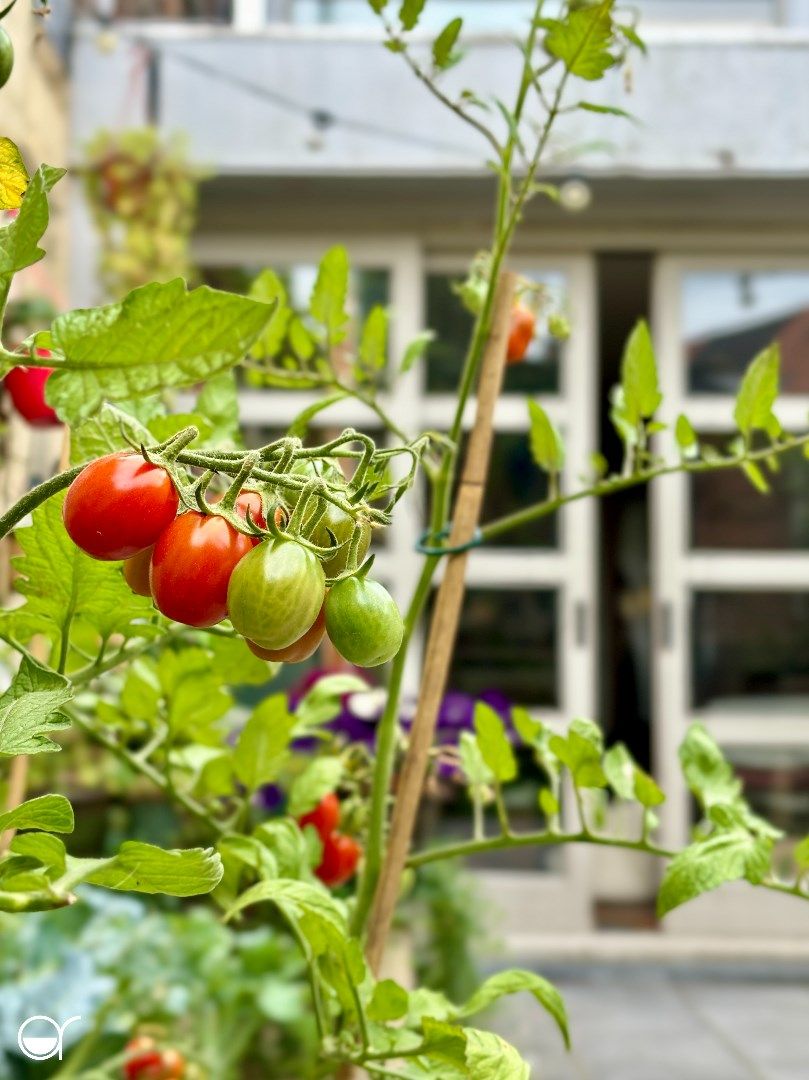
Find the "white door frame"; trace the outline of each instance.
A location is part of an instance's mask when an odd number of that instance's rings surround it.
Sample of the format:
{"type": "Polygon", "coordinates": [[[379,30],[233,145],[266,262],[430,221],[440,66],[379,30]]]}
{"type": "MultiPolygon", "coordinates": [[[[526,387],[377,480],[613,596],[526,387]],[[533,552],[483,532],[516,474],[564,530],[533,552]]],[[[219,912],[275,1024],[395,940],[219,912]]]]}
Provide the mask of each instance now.
{"type": "MultiPolygon", "coordinates": [[[[653,652],[653,753],[655,771],[668,798],[661,808],[661,843],[674,848],[687,844],[691,826],[691,800],[679,767],[677,750],[689,723],[701,721],[724,748],[787,746],[809,748],[809,718],[775,716],[765,705],[740,712],[715,708],[700,710],[692,708],[691,632],[690,615],[693,592],[701,587],[720,590],[751,592],[768,589],[793,589],[800,580],[809,588],[809,551],[709,551],[690,548],[691,518],[688,477],[682,473],[658,479],[652,486],[652,552],[655,640],[653,652]]],[[[809,270],[809,260],[742,253],[720,257],[660,255],[654,266],[652,316],[666,420],[671,421],[684,411],[699,433],[734,432],[734,395],[700,395],[688,393],[682,341],[681,282],[684,272],[706,270],[809,270]]],[[[725,903],[725,919],[737,931],[773,932],[771,917],[757,919],[761,906],[753,890],[743,890],[702,898],[682,921],[689,931],[723,928],[716,923],[717,905],[725,903]]],[[[809,395],[793,395],[780,397],[776,412],[787,430],[803,428],[809,407],[809,395]]],[[[666,457],[677,456],[673,437],[669,431],[657,440],[666,457]]]]}

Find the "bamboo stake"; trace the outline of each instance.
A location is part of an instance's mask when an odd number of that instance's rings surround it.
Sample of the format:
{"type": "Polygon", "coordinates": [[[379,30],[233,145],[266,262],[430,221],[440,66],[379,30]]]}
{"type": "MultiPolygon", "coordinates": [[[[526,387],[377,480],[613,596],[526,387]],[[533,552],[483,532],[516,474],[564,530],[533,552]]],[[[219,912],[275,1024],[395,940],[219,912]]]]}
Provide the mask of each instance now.
{"type": "MultiPolygon", "coordinates": [[[[464,596],[468,550],[447,557],[430,625],[418,704],[399,781],[387,851],[372,908],[366,949],[368,961],[374,972],[378,971],[393,917],[425,778],[439,710],[450,668],[464,596]]],[[[448,547],[463,545],[472,540],[479,521],[492,447],[494,410],[502,388],[510,319],[516,284],[516,275],[505,271],[499,280],[494,301],[492,327],[483,358],[477,395],[477,408],[455,504],[448,547]]]]}

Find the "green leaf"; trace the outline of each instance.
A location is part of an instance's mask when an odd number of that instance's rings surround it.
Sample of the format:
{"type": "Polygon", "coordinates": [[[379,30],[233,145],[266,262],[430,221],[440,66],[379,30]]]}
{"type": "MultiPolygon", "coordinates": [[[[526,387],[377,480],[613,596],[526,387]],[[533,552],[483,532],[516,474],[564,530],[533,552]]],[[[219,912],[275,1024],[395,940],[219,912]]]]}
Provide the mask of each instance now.
{"type": "Polygon", "coordinates": [[[467,1075],[475,1080],[530,1080],[530,1068],[514,1047],[499,1036],[491,1032],[468,1028],[463,1029],[466,1040],[465,1059],[467,1075]]]}
{"type": "Polygon", "coordinates": [[[320,860],[320,845],[318,841],[310,843],[311,837],[299,828],[296,822],[290,818],[275,818],[262,823],[255,829],[255,837],[273,856],[276,862],[279,876],[299,879],[309,875],[312,867],[320,860]]]}
{"type": "Polygon", "coordinates": [[[659,388],[656,362],[649,329],[645,320],[639,320],[628,339],[624,351],[621,368],[621,384],[624,396],[623,404],[629,423],[636,424],[653,416],[662,399],[659,388]]]}
{"type": "Polygon", "coordinates": [[[484,790],[490,786],[494,779],[494,774],[484,760],[478,740],[468,731],[463,731],[460,736],[458,747],[461,768],[469,787],[480,797],[484,790]]]}
{"type": "Polygon", "coordinates": [[[457,1016],[468,1017],[486,1009],[503,996],[521,992],[530,992],[537,1001],[554,1019],[562,1035],[566,1046],[570,1046],[569,1026],[564,1001],[560,993],[553,984],[539,975],[526,970],[510,969],[498,973],[488,978],[459,1010],[457,1016]]]}
{"type": "Polygon", "coordinates": [[[293,313],[287,302],[287,294],[284,284],[272,269],[264,269],[252,282],[248,294],[251,299],[274,305],[274,310],[266,327],[251,348],[251,355],[259,359],[277,357],[284,343],[293,313]]]}
{"type": "Polygon", "coordinates": [[[338,391],[316,401],[305,408],[298,414],[288,428],[287,433],[290,437],[304,438],[308,431],[311,421],[320,413],[333,405],[349,396],[345,391],[338,391]]]}
{"type": "Polygon", "coordinates": [[[0,815],[0,832],[10,829],[35,829],[50,833],[71,833],[74,827],[74,818],[72,806],[64,796],[55,794],[48,794],[27,801],[15,808],[0,815]]]}
{"type": "Polygon", "coordinates": [[[407,346],[401,365],[400,372],[403,374],[407,373],[415,363],[423,358],[430,344],[435,338],[435,332],[431,330],[426,330],[415,337],[407,346]]]}
{"type": "Polygon", "coordinates": [[[742,829],[728,832],[719,832],[681,851],[667,867],[659,892],[657,906],[658,914],[662,916],[684,903],[726,882],[746,878],[754,883],[760,882],[769,869],[772,846],[771,838],[757,837],[742,829]]]}
{"type": "Polygon", "coordinates": [[[554,735],[549,740],[550,749],[569,770],[573,781],[577,787],[600,788],[607,786],[607,778],[602,767],[601,760],[603,741],[600,729],[590,721],[578,719],[573,721],[568,730],[567,736],[554,735]]]}
{"type": "MultiPolygon", "coordinates": [[[[221,857],[212,849],[165,850],[150,844],[137,841],[125,841],[117,854],[100,867],[82,875],[82,881],[112,889],[182,897],[210,893],[222,878],[221,857]]],[[[80,870],[82,863],[97,860],[69,860],[68,871],[72,861],[80,870]]]]}
{"type": "Polygon", "coordinates": [[[578,102],[578,108],[587,111],[599,114],[611,115],[635,121],[636,119],[630,112],[618,107],[599,104],[583,101],[578,102]]]}
{"type": "Polygon", "coordinates": [[[358,356],[361,368],[371,372],[383,370],[386,364],[387,352],[388,324],[388,314],[385,308],[380,305],[375,305],[369,313],[363,327],[359,347],[358,356]]]}
{"type": "Polygon", "coordinates": [[[288,749],[296,719],[288,712],[285,694],[276,694],[264,699],[256,708],[243,728],[235,748],[233,761],[234,769],[239,780],[252,792],[259,787],[276,779],[288,758],[288,749]]]}
{"type": "Polygon", "coordinates": [[[368,0],[369,5],[373,11],[377,14],[381,14],[384,10],[387,5],[388,0],[368,0]]]}
{"type": "Polygon", "coordinates": [[[319,322],[325,331],[327,342],[332,346],[343,340],[346,335],[349,316],[346,309],[349,275],[349,264],[346,250],[341,246],[334,246],[326,253],[321,261],[310,301],[310,309],[312,317],[319,322]]]}
{"type": "Polygon", "coordinates": [[[553,819],[559,814],[560,808],[559,801],[550,788],[541,788],[539,792],[538,801],[540,809],[546,818],[553,819]]]}
{"type": "Polygon", "coordinates": [[[58,751],[62,748],[49,737],[55,732],[70,727],[70,721],[58,711],[73,698],[73,690],[68,680],[25,656],[9,687],[0,697],[0,755],[10,756],[58,751]]]}
{"type": "Polygon", "coordinates": [[[665,802],[665,795],[654,779],[638,767],[635,769],[634,790],[635,797],[645,809],[649,809],[665,802]]]}
{"type": "Polygon", "coordinates": [[[407,31],[414,29],[419,20],[425,5],[426,0],[403,0],[399,13],[399,18],[402,28],[407,31]]]}
{"type": "Polygon", "coordinates": [[[287,810],[290,815],[297,818],[313,809],[325,795],[339,787],[343,775],[344,767],[341,758],[326,756],[312,759],[303,771],[293,782],[290,790],[287,810]]]}
{"type": "Polygon", "coordinates": [[[309,727],[318,726],[328,722],[338,716],[342,709],[342,701],[346,694],[369,691],[369,684],[360,677],[352,674],[336,674],[319,678],[298,703],[295,710],[295,715],[298,727],[309,727]]]}
{"type": "Polygon", "coordinates": [[[433,61],[437,68],[442,69],[450,67],[457,60],[457,55],[453,52],[463,26],[463,21],[462,17],[456,17],[445,26],[433,43],[432,49],[433,61]]]}
{"type": "Polygon", "coordinates": [[[27,169],[18,148],[12,140],[2,137],[0,141],[0,211],[19,208],[29,180],[27,169]]]}
{"type": "Polygon", "coordinates": [[[504,724],[498,713],[484,702],[476,702],[474,710],[474,725],[482,757],[498,782],[506,783],[517,777],[517,765],[513,750],[505,732],[504,724]]]}
{"type": "Polygon", "coordinates": [[[71,463],[76,464],[86,462],[119,450],[128,448],[131,444],[147,444],[153,441],[150,430],[124,408],[105,403],[94,415],[72,429],[70,443],[71,463]]]}
{"type": "Polygon", "coordinates": [[[544,725],[532,717],[528,710],[520,706],[514,706],[511,712],[511,721],[521,740],[527,746],[533,746],[544,731],[544,725]]]}
{"type": "Polygon", "coordinates": [[[793,850],[793,856],[800,873],[803,873],[809,869],[809,835],[797,843],[793,850]]]}
{"type": "Polygon", "coordinates": [[[612,746],[605,754],[603,760],[603,766],[604,772],[614,792],[621,798],[625,800],[633,800],[635,796],[635,762],[625,745],[619,742],[612,746]]]}
{"type": "Polygon", "coordinates": [[[54,348],[65,354],[48,382],[47,398],[60,415],[73,423],[92,414],[106,400],[138,398],[165,388],[188,386],[208,379],[238,364],[268,324],[273,312],[272,305],[202,286],[189,292],[181,278],[165,283],[155,283],[133,290],[121,302],[94,309],[82,309],[56,317],[51,330],[54,348]]]}
{"type": "Polygon", "coordinates": [[[684,414],[680,413],[677,418],[675,426],[675,436],[679,447],[683,453],[683,457],[691,458],[696,456],[698,448],[698,437],[688,417],[684,414]]]}
{"type": "Polygon", "coordinates": [[[392,979],[384,979],[377,983],[373,990],[371,998],[366,1007],[366,1014],[369,1020],[382,1023],[398,1020],[407,1014],[409,1000],[407,991],[392,979]]]}
{"type": "Polygon", "coordinates": [[[231,686],[260,686],[271,680],[279,670],[280,665],[261,660],[250,651],[241,637],[230,637],[211,636],[206,643],[206,647],[212,655],[212,668],[221,680],[231,686]]]}
{"type": "Polygon", "coordinates": [[[773,343],[757,355],[747,369],[737,395],[734,412],[734,418],[739,429],[747,439],[754,430],[768,430],[773,418],[772,410],[779,391],[780,349],[777,343],[773,343]]]}
{"type": "Polygon", "coordinates": [[[740,798],[742,785],[714,739],[701,724],[691,724],[679,749],[679,757],[683,773],[689,787],[701,806],[706,811],[718,803],[732,804],[740,798]]]}
{"type": "Polygon", "coordinates": [[[543,408],[539,403],[529,399],[528,406],[530,421],[530,445],[533,458],[541,469],[550,474],[558,474],[564,466],[564,446],[561,436],[543,408]]]}
{"type": "Polygon", "coordinates": [[[741,465],[741,470],[754,488],[757,491],[761,494],[769,494],[771,489],[767,480],[761,469],[753,462],[749,461],[744,461],[741,465]]]}
{"type": "Polygon", "coordinates": [[[197,399],[195,408],[196,412],[201,413],[209,423],[211,430],[204,439],[206,444],[214,447],[227,446],[237,446],[241,444],[239,421],[238,391],[235,377],[232,370],[207,379],[197,399]]]}
{"type": "Polygon", "coordinates": [[[59,179],[65,174],[65,170],[43,165],[39,168],[30,181],[17,216],[12,222],[0,230],[0,281],[41,260],[45,254],[38,244],[48,226],[49,214],[47,195],[59,179]]]}
{"type": "Polygon", "coordinates": [[[603,0],[599,4],[570,10],[564,20],[548,19],[540,20],[540,25],[546,29],[545,48],[553,56],[561,60],[571,74],[590,81],[598,80],[616,61],[616,57],[608,51],[613,42],[613,26],[611,16],[612,0],[603,0]]]}
{"type": "Polygon", "coordinates": [[[257,903],[269,902],[278,907],[285,916],[299,927],[318,957],[331,948],[341,950],[345,947],[347,930],[344,909],[321,885],[288,879],[276,879],[259,882],[242,894],[225,915],[226,921],[232,920],[238,913],[257,903]]]}

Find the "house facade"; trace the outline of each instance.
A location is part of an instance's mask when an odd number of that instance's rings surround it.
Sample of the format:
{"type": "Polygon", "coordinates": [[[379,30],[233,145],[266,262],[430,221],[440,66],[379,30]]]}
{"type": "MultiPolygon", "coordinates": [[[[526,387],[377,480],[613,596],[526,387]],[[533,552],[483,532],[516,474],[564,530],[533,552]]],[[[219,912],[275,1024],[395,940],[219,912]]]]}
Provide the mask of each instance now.
{"type": "MultiPolygon", "coordinates": [[[[526,396],[537,396],[566,435],[568,484],[574,486],[596,448],[617,457],[605,401],[617,378],[623,341],[640,315],[651,319],[669,419],[685,411],[703,438],[725,443],[732,432],[733,390],[751,357],[774,337],[782,346],[784,395],[779,415],[786,428],[803,429],[809,405],[809,1],[793,0],[638,0],[647,54],[634,56],[628,71],[587,88],[587,100],[631,111],[636,121],[581,112],[564,117],[550,148],[548,175],[563,186],[561,204],[531,203],[511,261],[517,269],[545,284],[574,327],[564,345],[539,335],[524,367],[510,371],[497,409],[493,469],[498,481],[488,496],[485,516],[500,515],[543,494],[526,445],[526,396]]],[[[247,0],[158,3],[86,3],[65,31],[72,72],[72,146],[79,147],[100,128],[156,123],[165,132],[186,131],[194,158],[213,174],[203,186],[194,257],[210,282],[238,289],[265,265],[286,271],[293,291],[305,295],[322,251],[343,242],[352,257],[354,305],[384,302],[393,310],[392,356],[425,327],[436,329],[440,345],[397,385],[394,407],[401,427],[446,426],[467,323],[450,288],[488,237],[493,189],[480,140],[417,84],[401,60],[384,49],[365,0],[247,0]]],[[[475,552],[451,688],[474,695],[493,689],[553,723],[591,715],[653,768],[670,797],[661,812],[664,843],[684,843],[695,812],[677,768],[676,747],[692,719],[706,723],[739,769],[753,805],[794,837],[809,830],[809,469],[799,456],[786,458],[767,499],[735,476],[668,477],[651,489],[625,492],[600,505],[575,503],[556,521],[475,552]]],[[[578,852],[479,867],[514,927],[583,930],[630,901],[643,905],[654,892],[654,870],[631,857],[625,863],[578,852]]],[[[532,6],[519,0],[473,0],[464,6],[466,59],[447,76],[447,87],[507,98],[515,81],[514,35],[532,6]]],[[[741,887],[705,897],[666,923],[669,933],[793,931],[803,913],[741,887]]],[[[379,572],[403,601],[420,569],[414,545],[425,524],[416,498],[378,555],[379,572]]],[[[78,194],[72,209],[72,303],[97,300],[93,231],[78,194]]],[[[283,427],[306,403],[306,396],[245,389],[244,417],[255,435],[283,427]]],[[[431,0],[423,32],[426,43],[461,5],[431,0]]],[[[373,429],[373,417],[344,401],[329,419],[373,429]]],[[[417,655],[407,676],[411,693],[419,680],[417,655]]]]}

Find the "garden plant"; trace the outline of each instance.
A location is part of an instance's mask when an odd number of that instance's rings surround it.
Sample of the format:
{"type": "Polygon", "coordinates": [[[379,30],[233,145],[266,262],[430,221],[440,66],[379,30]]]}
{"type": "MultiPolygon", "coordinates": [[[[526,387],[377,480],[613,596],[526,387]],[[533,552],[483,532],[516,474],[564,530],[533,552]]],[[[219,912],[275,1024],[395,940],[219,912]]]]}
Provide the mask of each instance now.
{"type": "MultiPolygon", "coordinates": [[[[501,970],[460,1003],[427,988],[408,989],[378,974],[393,913],[421,866],[485,851],[525,846],[600,845],[651,853],[666,861],[658,902],[660,915],[731,879],[808,899],[809,839],[797,845],[791,874],[772,866],[778,831],[751,811],[733,771],[705,729],[692,727],[681,748],[681,767],[703,815],[684,851],[666,851],[656,842],[656,809],[666,796],[621,744],[605,748],[598,724],[580,717],[560,732],[517,704],[508,724],[544,776],[532,831],[514,830],[503,791],[518,778],[518,753],[499,712],[482,701],[458,747],[458,766],[471,803],[468,840],[413,849],[413,820],[425,779],[436,758],[433,735],[463,595],[463,572],[472,549],[558,512],[573,500],[601,498],[674,472],[739,470],[764,494],[781,455],[809,447],[809,433],[784,432],[775,414],[780,360],[776,344],[752,359],[735,401],[736,436],[722,452],[702,443],[687,417],[665,414],[649,328],[641,320],[627,342],[610,412],[624,448],[623,466],[613,474],[600,456],[583,463],[580,487],[563,485],[564,442],[539,401],[530,401],[525,430],[537,468],[548,477],[548,497],[498,520],[477,521],[491,435],[491,415],[505,363],[520,363],[538,320],[560,338],[569,332],[564,311],[551,311],[535,285],[508,272],[508,252],[529,200],[559,196],[543,172],[551,132],[569,111],[621,112],[587,100],[587,87],[617,74],[644,46],[633,24],[610,0],[570,0],[546,14],[541,0],[514,55],[516,90],[510,104],[448,89],[444,73],[463,66],[462,19],[453,19],[427,48],[415,31],[425,0],[371,0],[390,50],[415,73],[414,93],[432,93],[486,142],[496,190],[490,249],[478,255],[458,295],[475,316],[450,431],[404,432],[384,404],[398,371],[428,360],[429,332],[396,358],[388,353],[388,311],[374,307],[350,346],[347,253],[339,246],[324,253],[307,311],[293,310],[280,276],[265,269],[246,297],[174,280],[137,287],[117,303],[62,314],[18,345],[0,347],[2,369],[45,395],[39,421],[64,423],[70,465],[3,512],[0,535],[16,537],[15,588],[21,601],[0,614],[0,637],[16,660],[16,673],[0,701],[0,758],[54,753],[68,727],[101,747],[175,806],[207,846],[168,850],[134,839],[95,859],[69,854],[74,809],[59,791],[30,798],[1,814],[0,910],[16,916],[88,903],[83,886],[175,897],[204,896],[233,931],[279,925],[299,956],[318,1036],[310,1076],[451,1077],[510,1080],[530,1075],[518,1050],[471,1021],[504,994],[529,992],[570,1038],[563,999],[551,983],[529,970],[501,970]],[[364,692],[372,676],[348,671],[319,680],[294,705],[271,683],[279,667],[310,657],[326,636],[350,666],[383,670],[386,699],[372,750],[341,739],[327,727],[347,695],[364,692]],[[411,497],[420,484],[430,509],[420,578],[404,615],[374,576],[372,538],[395,525],[399,501],[411,497]],[[281,439],[245,450],[239,430],[237,375],[277,393],[322,389],[281,439]],[[420,700],[412,726],[400,725],[404,662],[442,566],[420,700]],[[317,445],[306,436],[346,396],[361,401],[386,444],[349,429],[317,445]],[[643,829],[635,836],[606,834],[591,809],[593,791],[641,804],[643,829]],[[236,689],[266,687],[246,720],[233,709],[236,689]],[[261,796],[269,784],[283,791],[283,813],[267,814],[261,796]],[[467,406],[476,396],[478,413],[467,451],[460,450],[467,406]]],[[[15,275],[42,258],[50,192],[64,171],[44,164],[29,174],[15,145],[0,141],[0,209],[18,211],[0,231],[0,313],[15,275]]],[[[206,1042],[163,1048],[133,1031],[134,1044],[78,1046],[55,1074],[98,1078],[238,1075],[206,1058],[206,1042]]],[[[0,28],[0,85],[14,60],[0,28]]]]}

